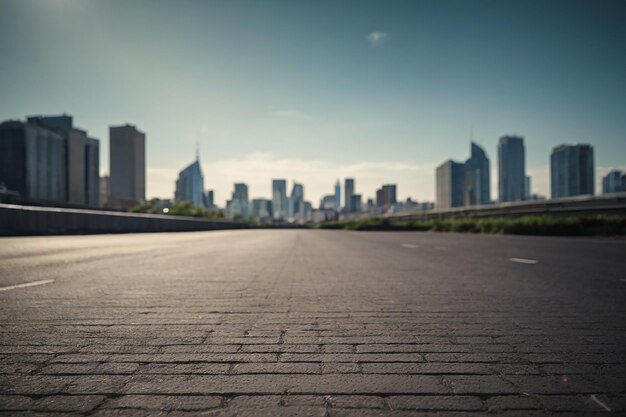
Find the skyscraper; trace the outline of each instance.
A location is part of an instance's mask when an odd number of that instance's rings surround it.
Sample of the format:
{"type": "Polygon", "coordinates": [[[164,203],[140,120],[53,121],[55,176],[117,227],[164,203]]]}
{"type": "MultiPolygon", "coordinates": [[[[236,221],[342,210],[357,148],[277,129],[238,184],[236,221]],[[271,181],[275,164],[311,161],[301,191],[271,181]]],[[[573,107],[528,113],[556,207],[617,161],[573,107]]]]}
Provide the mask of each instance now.
{"type": "Polygon", "coordinates": [[[569,145],[564,144],[554,148],[550,158],[551,162],[551,194],[552,198],[558,198],[589,194],[593,195],[595,191],[595,184],[593,147],[587,144],[569,145]]]}
{"type": "Polygon", "coordinates": [[[110,196],[109,203],[113,208],[126,209],[145,200],[145,134],[132,125],[127,124],[120,126],[111,126],[109,130],[110,146],[110,196]]]}
{"type": "Polygon", "coordinates": [[[603,194],[613,193],[620,192],[625,192],[626,188],[623,187],[626,183],[626,174],[621,171],[617,170],[611,170],[607,175],[603,177],[602,182],[602,190],[603,194]]]}
{"type": "Polygon", "coordinates": [[[464,205],[472,205],[487,204],[491,201],[490,192],[490,162],[483,148],[471,141],[471,155],[465,164],[465,174],[464,205]]]}
{"type": "Polygon", "coordinates": [[[437,209],[445,209],[455,207],[463,206],[464,202],[463,194],[465,178],[465,164],[449,160],[439,166],[436,170],[436,205],[437,209]]]}
{"type": "Polygon", "coordinates": [[[294,182],[290,198],[290,210],[289,217],[293,218],[297,221],[303,220],[305,216],[304,197],[304,190],[303,185],[298,183],[294,182]]]}
{"type": "Polygon", "coordinates": [[[525,180],[526,176],[525,169],[525,150],[523,137],[511,135],[501,136],[498,145],[498,161],[499,183],[499,202],[520,201],[526,199],[525,192],[525,180]]]}
{"type": "Polygon", "coordinates": [[[260,221],[267,222],[271,222],[272,216],[272,201],[265,199],[252,199],[252,213],[253,217],[260,221]]]}
{"type": "Polygon", "coordinates": [[[174,200],[179,201],[188,201],[196,205],[204,207],[207,206],[204,191],[204,181],[199,159],[195,161],[180,172],[176,184],[174,200]]]}
{"type": "Polygon", "coordinates": [[[206,204],[207,208],[211,209],[215,207],[214,198],[214,190],[207,190],[206,193],[206,204]]]}
{"type": "Polygon", "coordinates": [[[347,212],[351,212],[354,210],[352,206],[352,197],[354,194],[354,190],[355,184],[354,179],[350,178],[346,178],[344,186],[344,210],[347,212]]]}
{"type": "Polygon", "coordinates": [[[274,219],[279,220],[283,220],[287,219],[288,215],[288,201],[286,187],[286,180],[282,179],[273,179],[272,182],[272,201],[273,215],[274,219]]]}
{"type": "Polygon", "coordinates": [[[339,211],[341,207],[341,187],[339,179],[337,179],[334,189],[334,210],[339,211]]]}
{"type": "Polygon", "coordinates": [[[397,203],[396,190],[396,184],[388,184],[382,186],[382,188],[376,191],[376,206],[383,208],[387,208],[397,203]]]}
{"type": "Polygon", "coordinates": [[[66,141],[61,131],[48,129],[38,124],[15,121],[8,121],[0,124],[0,181],[7,189],[19,193],[20,200],[25,200],[63,203],[67,201],[67,188],[66,141]]]}
{"type": "Polygon", "coordinates": [[[59,116],[32,116],[27,119],[29,123],[36,124],[58,132],[65,138],[66,160],[67,202],[78,205],[89,205],[94,207],[99,205],[99,141],[94,138],[89,138],[86,131],[74,127],[72,116],[64,114],[59,116]]]}
{"type": "Polygon", "coordinates": [[[245,183],[234,183],[234,190],[232,194],[232,198],[227,203],[227,209],[230,214],[232,218],[240,218],[244,220],[248,220],[249,214],[248,187],[245,183]]]}

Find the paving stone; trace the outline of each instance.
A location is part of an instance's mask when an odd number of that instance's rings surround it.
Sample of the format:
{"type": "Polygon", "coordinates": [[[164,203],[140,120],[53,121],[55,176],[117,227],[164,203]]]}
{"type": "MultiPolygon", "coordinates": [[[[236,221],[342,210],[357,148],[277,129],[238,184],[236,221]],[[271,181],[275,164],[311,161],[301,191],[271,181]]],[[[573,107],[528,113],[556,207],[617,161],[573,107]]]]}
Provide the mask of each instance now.
{"type": "Polygon", "coordinates": [[[485,410],[485,406],[479,397],[455,395],[437,396],[391,396],[387,398],[387,403],[391,409],[408,410],[433,411],[478,411],[485,410]]]}

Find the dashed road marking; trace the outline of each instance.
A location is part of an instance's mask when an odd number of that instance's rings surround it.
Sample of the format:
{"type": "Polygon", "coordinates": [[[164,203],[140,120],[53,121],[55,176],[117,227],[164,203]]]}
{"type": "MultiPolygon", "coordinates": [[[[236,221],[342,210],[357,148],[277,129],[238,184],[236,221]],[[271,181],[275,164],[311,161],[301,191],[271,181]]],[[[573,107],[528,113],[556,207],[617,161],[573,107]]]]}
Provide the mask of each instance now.
{"type": "Polygon", "coordinates": [[[590,396],[592,400],[602,407],[602,408],[608,412],[610,412],[612,411],[610,407],[609,407],[597,398],[595,394],[593,394],[590,396]]]}
{"type": "Polygon", "coordinates": [[[13,285],[10,286],[0,287],[0,292],[2,291],[6,291],[14,289],[33,286],[42,285],[55,282],[55,280],[51,279],[49,280],[43,280],[26,283],[13,285]]]}
{"type": "Polygon", "coordinates": [[[537,264],[538,262],[537,260],[520,258],[509,258],[509,261],[526,264],[537,264]]]}
{"type": "Polygon", "coordinates": [[[406,244],[401,244],[402,247],[409,248],[416,248],[419,246],[412,244],[408,244],[404,243],[406,244]]]}

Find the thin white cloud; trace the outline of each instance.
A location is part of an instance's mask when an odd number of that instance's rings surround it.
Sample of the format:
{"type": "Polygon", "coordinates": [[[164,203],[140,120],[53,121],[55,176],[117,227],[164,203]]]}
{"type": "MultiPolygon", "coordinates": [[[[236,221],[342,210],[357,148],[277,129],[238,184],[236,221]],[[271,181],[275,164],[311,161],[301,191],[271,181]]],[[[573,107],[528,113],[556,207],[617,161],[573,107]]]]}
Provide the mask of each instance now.
{"type": "Polygon", "coordinates": [[[304,113],[303,112],[291,109],[281,109],[273,111],[273,115],[277,117],[294,119],[311,120],[312,118],[311,116],[304,113]]]}
{"type": "Polygon", "coordinates": [[[388,33],[384,32],[371,32],[367,37],[370,43],[374,48],[383,44],[388,40],[390,35],[388,33]]]}

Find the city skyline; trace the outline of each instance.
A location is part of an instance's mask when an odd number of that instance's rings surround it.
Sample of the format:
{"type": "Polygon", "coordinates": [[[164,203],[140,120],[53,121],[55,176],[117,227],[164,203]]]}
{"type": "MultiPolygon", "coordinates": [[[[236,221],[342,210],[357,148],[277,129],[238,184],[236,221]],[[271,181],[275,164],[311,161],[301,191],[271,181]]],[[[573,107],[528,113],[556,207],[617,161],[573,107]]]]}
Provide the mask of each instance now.
{"type": "Polygon", "coordinates": [[[501,135],[516,134],[525,137],[527,169],[534,193],[550,196],[550,151],[561,143],[589,143],[595,147],[596,187],[610,169],[625,169],[623,146],[626,123],[621,114],[626,105],[626,85],[624,81],[626,30],[620,23],[624,2],[583,3],[561,2],[397,2],[392,6],[368,2],[351,3],[321,2],[321,7],[309,8],[284,2],[245,3],[246,8],[227,3],[167,3],[123,2],[34,1],[4,1],[0,6],[1,100],[0,120],[22,118],[26,115],[70,113],[100,141],[100,173],[109,173],[107,126],[131,123],[146,131],[146,197],[172,198],[178,172],[191,162],[196,142],[201,142],[205,187],[215,190],[215,201],[222,206],[235,182],[248,183],[252,197],[271,198],[270,179],[284,178],[306,184],[306,199],[313,202],[330,193],[337,178],[356,178],[363,199],[373,198],[381,184],[397,183],[398,199],[435,200],[435,169],[444,159],[464,160],[470,139],[483,147],[491,161],[491,199],[497,199],[497,140],[501,135]],[[165,24],[176,35],[161,43],[159,34],[165,24]]]}

